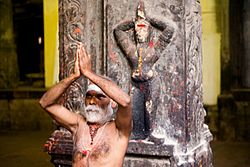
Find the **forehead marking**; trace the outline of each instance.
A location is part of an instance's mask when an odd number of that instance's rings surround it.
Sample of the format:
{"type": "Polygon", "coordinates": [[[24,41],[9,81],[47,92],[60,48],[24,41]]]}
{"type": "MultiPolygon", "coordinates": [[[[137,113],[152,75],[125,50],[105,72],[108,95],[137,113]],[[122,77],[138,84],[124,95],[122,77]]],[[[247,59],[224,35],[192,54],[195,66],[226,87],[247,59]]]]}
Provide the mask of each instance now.
{"type": "Polygon", "coordinates": [[[146,25],[142,23],[141,24],[137,24],[138,27],[145,27],[146,25]]]}

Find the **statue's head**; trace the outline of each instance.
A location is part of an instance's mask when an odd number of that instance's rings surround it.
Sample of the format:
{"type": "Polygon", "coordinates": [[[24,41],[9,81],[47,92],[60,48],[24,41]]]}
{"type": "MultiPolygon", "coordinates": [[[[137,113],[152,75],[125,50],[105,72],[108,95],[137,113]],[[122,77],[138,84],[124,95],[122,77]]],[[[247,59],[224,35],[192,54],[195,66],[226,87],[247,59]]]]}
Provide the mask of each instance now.
{"type": "Polygon", "coordinates": [[[141,43],[146,42],[149,36],[150,32],[150,23],[146,20],[146,16],[145,11],[144,4],[141,0],[137,8],[137,12],[135,24],[135,33],[137,42],[141,43]]]}
{"type": "Polygon", "coordinates": [[[103,124],[111,120],[113,115],[112,100],[96,85],[92,83],[90,84],[89,84],[86,92],[85,103],[85,111],[83,112],[83,116],[85,117],[87,122],[103,124]]]}

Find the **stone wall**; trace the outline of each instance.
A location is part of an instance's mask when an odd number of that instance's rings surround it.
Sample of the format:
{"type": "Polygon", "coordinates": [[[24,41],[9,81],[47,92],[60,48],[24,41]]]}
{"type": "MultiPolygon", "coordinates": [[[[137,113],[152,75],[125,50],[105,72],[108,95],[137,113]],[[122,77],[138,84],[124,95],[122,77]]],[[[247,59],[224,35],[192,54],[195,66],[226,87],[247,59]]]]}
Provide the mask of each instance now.
{"type": "Polygon", "coordinates": [[[11,0],[7,0],[5,1],[1,1],[0,4],[0,16],[1,20],[0,29],[0,77],[0,88],[7,88],[14,87],[17,85],[17,81],[19,80],[18,64],[17,59],[16,48],[14,40],[13,26],[12,5],[11,0]]]}
{"type": "Polygon", "coordinates": [[[4,90],[6,91],[0,91],[1,96],[0,97],[0,126],[1,130],[51,130],[51,131],[55,129],[55,126],[52,120],[48,115],[40,106],[38,102],[39,99],[44,91],[33,92],[28,90],[26,91],[10,91],[4,90]]]}
{"type": "Polygon", "coordinates": [[[224,141],[250,141],[250,112],[249,114],[250,108],[250,98],[249,90],[235,90],[231,92],[233,93],[232,94],[219,96],[218,105],[218,121],[217,119],[218,125],[217,123],[218,131],[218,139],[224,141]]]}

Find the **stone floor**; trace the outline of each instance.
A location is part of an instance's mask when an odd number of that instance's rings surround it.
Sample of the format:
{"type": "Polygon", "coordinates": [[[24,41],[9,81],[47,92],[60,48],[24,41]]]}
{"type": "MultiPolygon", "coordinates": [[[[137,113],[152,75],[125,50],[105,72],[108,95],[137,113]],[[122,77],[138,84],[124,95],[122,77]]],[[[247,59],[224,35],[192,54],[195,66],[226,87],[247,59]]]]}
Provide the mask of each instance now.
{"type": "MultiPolygon", "coordinates": [[[[43,145],[48,138],[52,132],[44,131],[31,131],[11,132],[0,132],[0,166],[3,167],[53,167],[50,163],[50,158],[48,154],[43,151],[43,145]]],[[[250,167],[250,143],[230,142],[212,142],[212,147],[214,155],[214,167],[250,167]]]]}

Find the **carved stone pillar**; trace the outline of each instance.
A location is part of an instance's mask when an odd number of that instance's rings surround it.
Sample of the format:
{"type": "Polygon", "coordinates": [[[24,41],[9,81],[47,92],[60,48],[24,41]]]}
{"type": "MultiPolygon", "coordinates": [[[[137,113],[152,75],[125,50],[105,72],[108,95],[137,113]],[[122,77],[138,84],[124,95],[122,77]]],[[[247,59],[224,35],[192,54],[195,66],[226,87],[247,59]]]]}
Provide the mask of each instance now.
{"type": "MultiPolygon", "coordinates": [[[[133,99],[133,114],[137,112],[142,114],[144,118],[140,120],[140,116],[134,116],[134,124],[143,132],[136,137],[134,131],[129,145],[123,167],[133,167],[144,166],[148,167],[159,166],[171,167],[176,166],[212,166],[212,155],[209,143],[213,138],[208,128],[204,123],[205,111],[202,104],[202,76],[201,35],[201,19],[200,2],[196,0],[158,0],[154,1],[146,0],[142,3],[134,0],[120,1],[112,0],[94,1],[78,0],[72,1],[60,0],[60,79],[66,77],[73,68],[74,57],[77,41],[85,42],[88,52],[92,53],[94,67],[97,72],[106,74],[115,80],[125,91],[130,92],[133,99]],[[139,35],[134,26],[140,27],[150,26],[150,39],[145,40],[149,43],[142,43],[137,39],[139,35]],[[141,23],[136,21],[145,19],[141,23]],[[139,5],[143,3],[143,8],[139,5]]],[[[70,151],[72,144],[69,133],[61,130],[54,133],[51,141],[56,141],[49,151],[52,156],[52,162],[56,165],[70,165],[70,151]]],[[[85,81],[80,80],[76,84],[71,86],[65,97],[65,105],[72,111],[82,107],[82,96],[85,90],[85,81]]]]}
{"type": "Polygon", "coordinates": [[[20,79],[18,77],[19,75],[17,61],[16,47],[14,42],[13,23],[12,3],[11,0],[8,0],[4,1],[0,1],[0,16],[1,20],[0,29],[0,77],[0,88],[12,88],[16,86],[18,82],[16,82],[20,79]]]}
{"type": "MultiPolygon", "coordinates": [[[[138,49],[138,43],[135,39],[136,30],[128,28],[130,20],[134,20],[135,24],[137,19],[138,1],[120,1],[110,0],[105,1],[106,25],[107,30],[105,36],[107,40],[107,71],[108,75],[117,80],[120,86],[125,90],[132,92],[132,97],[135,102],[133,107],[138,104],[138,98],[145,98],[145,96],[135,96],[133,89],[138,85],[139,89],[144,89],[146,84],[140,84],[148,81],[147,88],[152,96],[145,100],[144,111],[142,107],[138,109],[133,108],[133,114],[142,108],[141,112],[149,112],[150,117],[153,117],[153,129],[151,133],[159,139],[164,138],[164,147],[158,147],[157,141],[152,144],[137,141],[129,143],[128,154],[125,161],[125,166],[153,166],[157,165],[170,166],[193,166],[212,166],[211,155],[211,151],[209,143],[212,139],[212,135],[204,123],[205,112],[202,102],[202,73],[201,32],[201,17],[200,2],[197,0],[188,0],[144,1],[145,13],[146,17],[164,22],[173,30],[173,36],[166,44],[161,38],[165,30],[161,29],[161,25],[157,26],[157,22],[149,21],[152,27],[151,31],[152,36],[148,44],[148,47],[144,47],[145,61],[149,54],[147,54],[148,48],[153,47],[156,51],[158,43],[165,46],[158,59],[152,67],[153,74],[153,78],[147,81],[134,81],[133,72],[133,61],[131,66],[130,56],[135,56],[135,59],[139,59],[140,53],[139,48],[134,55],[134,49],[126,50],[126,48],[133,48],[133,44],[122,42],[126,40],[131,40],[138,49]],[[123,33],[115,33],[115,38],[112,34],[117,28],[123,30],[123,33]],[[130,37],[125,39],[125,33],[130,37]],[[160,156],[161,160],[155,161],[160,156]],[[117,37],[117,34],[124,37],[117,37]]],[[[136,117],[133,124],[144,124],[146,123],[136,117]]],[[[142,66],[147,66],[145,62],[142,66]]],[[[145,131],[142,127],[140,131],[145,131]]]]}

